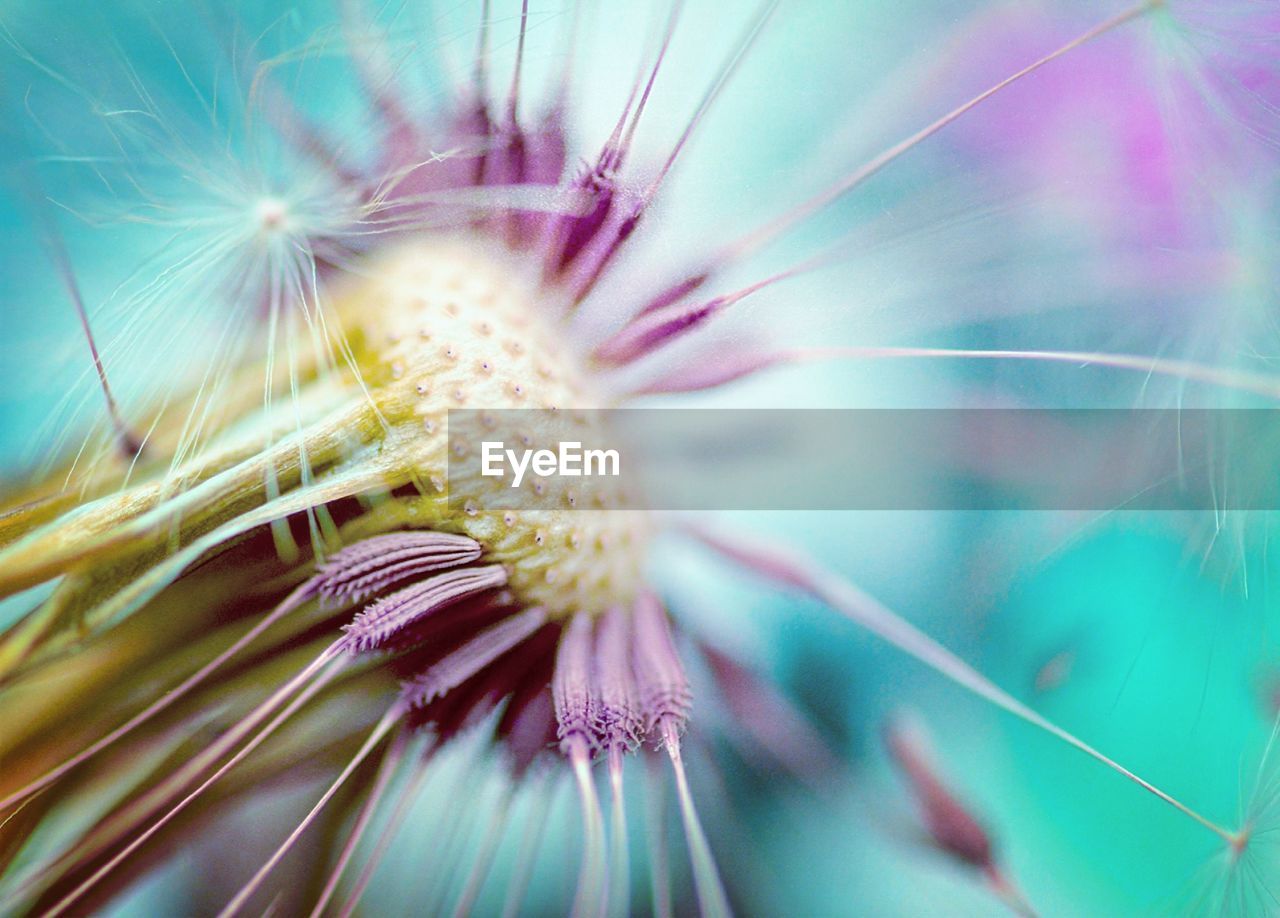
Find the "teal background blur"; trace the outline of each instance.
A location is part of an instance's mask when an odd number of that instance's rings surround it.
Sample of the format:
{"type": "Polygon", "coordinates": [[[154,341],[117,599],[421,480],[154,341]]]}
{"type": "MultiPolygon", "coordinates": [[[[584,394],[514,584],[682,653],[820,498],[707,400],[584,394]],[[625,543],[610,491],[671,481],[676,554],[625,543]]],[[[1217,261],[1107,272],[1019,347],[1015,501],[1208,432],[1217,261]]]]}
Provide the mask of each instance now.
{"type": "MultiPolygon", "coordinates": [[[[1121,915],[1192,910],[1198,893],[1221,877],[1209,864],[1220,847],[1215,837],[1081,754],[979,702],[838,618],[673,544],[654,560],[654,575],[678,616],[753,654],[822,729],[847,761],[847,770],[818,793],[720,758],[724,784],[699,797],[727,878],[752,913],[778,915],[986,915],[1002,910],[971,876],[919,842],[911,803],[885,762],[878,737],[884,716],[903,705],[918,709],[932,729],[941,770],[991,829],[1011,875],[1043,915],[1121,915]]],[[[1280,680],[1269,517],[1116,513],[1094,517],[1046,514],[741,514],[730,521],[792,540],[856,581],[1038,710],[1213,819],[1235,826],[1270,734],[1280,680]]],[[[1199,234],[1157,221],[1139,233],[1114,214],[1117,122],[1073,101],[1089,80],[1031,81],[908,156],[871,184],[725,280],[725,290],[842,239],[849,247],[835,265],[754,299],[712,334],[719,340],[1083,348],[1219,357],[1237,345],[1221,341],[1274,304],[1247,272],[1164,289],[1165,261],[1142,262],[1176,236],[1188,253],[1206,244],[1199,234]],[[1050,124],[1080,155],[1028,162],[1030,123],[1050,124]]],[[[35,238],[25,162],[33,159],[57,213],[92,310],[101,306],[157,237],[155,229],[109,221],[93,227],[70,213],[111,213],[120,202],[72,152],[108,157],[98,115],[59,79],[86,84],[108,106],[130,97],[120,64],[126,60],[184,126],[200,117],[175,55],[198,87],[213,86],[221,26],[277,52],[334,25],[329,4],[246,5],[113,2],[95,5],[17,0],[0,9],[4,29],[52,74],[5,48],[0,248],[0,455],[14,477],[32,467],[60,427],[82,432],[95,421],[94,391],[76,321],[35,238]]],[[[843,1],[787,4],[698,137],[632,266],[671,266],[698,241],[720,239],[798,199],[976,91],[1117,6],[843,1]]],[[[1078,367],[865,365],[789,369],[689,404],[803,406],[1234,404],[1223,393],[1078,367]]],[[[750,7],[691,2],[634,159],[652,163],[671,141],[750,7]]],[[[637,36],[651,35],[665,9],[621,2],[600,4],[572,122],[582,156],[596,150],[634,71],[637,36]]],[[[474,28],[467,5],[438,3],[438,25],[410,2],[397,24],[422,38],[414,99],[426,107],[446,80],[440,49],[465,60],[474,28]]],[[[322,59],[298,90],[301,105],[336,126],[359,123],[361,101],[341,60],[322,59]]],[[[1273,251],[1273,172],[1212,241],[1246,259],[1273,251]]],[[[175,911],[199,862],[180,862],[118,907],[120,915],[175,911]]],[[[1134,88],[1148,77],[1141,36],[1120,36],[1054,68],[1071,75],[1119,58],[1134,88]]],[[[141,404],[162,378],[128,366],[111,366],[126,404],[141,404]]],[[[531,33],[533,81],[555,70],[551,26],[531,33]]],[[[371,914],[406,909],[390,884],[374,892],[371,914]]],[[[1112,84],[1119,112],[1142,108],[1142,90],[1112,84]]],[[[165,183],[170,161],[122,164],[165,183]]],[[[238,117],[234,85],[221,83],[228,124],[238,117]]],[[[717,787],[704,762],[693,773],[696,787],[717,787]]],[[[199,359],[199,328],[180,346],[199,359]]],[[[193,149],[212,139],[193,127],[193,149]]],[[[554,23],[557,6],[533,4],[554,23]]],[[[104,317],[100,337],[121,333],[104,317]]],[[[1033,151],[1055,148],[1038,134],[1033,151]]]]}

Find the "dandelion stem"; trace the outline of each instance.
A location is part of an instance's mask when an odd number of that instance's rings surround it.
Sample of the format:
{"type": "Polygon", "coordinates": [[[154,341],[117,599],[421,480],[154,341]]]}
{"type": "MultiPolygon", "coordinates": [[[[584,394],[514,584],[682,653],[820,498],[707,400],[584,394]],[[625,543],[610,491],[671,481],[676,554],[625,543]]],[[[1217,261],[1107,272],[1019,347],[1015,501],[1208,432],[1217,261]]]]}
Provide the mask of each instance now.
{"type": "Polygon", "coordinates": [[[411,119],[391,88],[395,74],[386,54],[387,50],[384,38],[375,31],[373,24],[366,20],[362,10],[363,4],[355,0],[341,0],[340,9],[343,31],[351,51],[351,59],[367,94],[386,123],[391,135],[413,132],[411,119]]]}
{"type": "Polygon", "coordinates": [[[581,799],[584,850],[577,891],[571,913],[575,918],[600,915],[603,911],[606,873],[602,815],[590,767],[590,754],[585,741],[579,737],[570,745],[569,756],[581,799]]]}
{"type": "Polygon", "coordinates": [[[1122,353],[1042,350],[1000,350],[890,347],[848,348],[820,348],[809,351],[790,352],[792,359],[808,360],[847,357],[870,359],[898,358],[1016,360],[1099,366],[1208,384],[1253,393],[1269,399],[1280,400],[1280,378],[1263,374],[1232,370],[1192,361],[1122,353]]]}
{"type": "Polygon", "coordinates": [[[454,918],[465,918],[472,914],[475,902],[483,888],[506,829],[510,803],[515,787],[514,779],[506,784],[494,805],[490,820],[458,899],[451,913],[454,918]]]}
{"type": "Polygon", "coordinates": [[[757,9],[745,33],[722,66],[715,80],[704,94],[695,111],[663,164],[642,195],[643,200],[651,201],[700,124],[738,67],[746,57],[776,9],[780,0],[764,0],[757,9]]]}
{"type": "MultiPolygon", "coordinates": [[[[625,243],[631,236],[649,205],[656,196],[662,183],[723,89],[760,35],[780,0],[764,0],[744,35],[722,67],[717,77],[708,89],[665,162],[649,185],[632,204],[630,210],[612,230],[607,241],[600,249],[591,268],[577,288],[572,299],[574,308],[580,305],[594,289],[625,243]]],[[[647,97],[647,87],[627,137],[624,141],[622,151],[626,149],[647,97]]],[[[620,151],[614,166],[620,164],[622,152],[620,151]]]]}
{"type": "Polygon", "coordinates": [[[717,264],[746,256],[800,222],[825,208],[879,172],[897,159],[1004,89],[1055,60],[1159,6],[1159,0],[1143,0],[1128,9],[1098,24],[1055,50],[1000,81],[864,163],[835,185],[817,194],[782,216],[730,244],[712,263],[717,264]]]}
{"type": "Polygon", "coordinates": [[[726,918],[732,914],[711,850],[695,808],[680,750],[678,729],[673,718],[663,718],[660,729],[664,745],[671,760],[675,777],[677,794],[689,851],[700,914],[705,918],[726,918]]]}
{"type": "Polygon", "coordinates": [[[470,793],[479,763],[473,759],[471,765],[459,767],[452,777],[452,788],[442,792],[444,802],[437,812],[438,820],[434,826],[433,870],[423,876],[411,894],[411,900],[420,903],[420,912],[425,915],[444,915],[450,890],[461,860],[467,855],[472,826],[470,818],[474,801],[470,793]]]}
{"type": "Polygon", "coordinates": [[[506,116],[508,124],[513,127],[518,124],[518,112],[519,94],[527,33],[529,5],[527,0],[522,0],[519,32],[511,85],[509,91],[506,116]]]}
{"type": "Polygon", "coordinates": [[[636,317],[673,305],[704,285],[713,274],[727,264],[747,257],[800,223],[824,209],[875,175],[900,157],[1004,89],[1058,58],[1162,5],[1163,0],[1145,0],[1106,20],[1050,53],[1002,80],[859,166],[837,183],[813,196],[785,213],[731,242],[682,279],[665,287],[640,310],[636,317]]]}
{"type": "Polygon", "coordinates": [[[336,890],[343,874],[378,808],[394,774],[403,760],[410,736],[409,731],[402,731],[397,737],[392,747],[380,763],[378,773],[334,866],[323,890],[310,914],[310,918],[320,918],[336,890]]]}
{"type": "Polygon", "coordinates": [[[514,918],[518,915],[531,878],[553,799],[560,785],[550,786],[550,770],[539,777],[530,794],[532,808],[527,818],[527,826],[507,884],[507,893],[501,916],[505,918],[514,918]]]}
{"type": "MultiPolygon", "coordinates": [[[[610,168],[615,171],[620,168],[633,140],[671,43],[683,6],[684,0],[674,0],[658,52],[643,88],[633,116],[620,141],[613,150],[610,161],[610,168]]],[[[623,114],[623,121],[627,118],[631,105],[630,98],[623,114]]]]}
{"type": "Polygon", "coordinates": [[[474,98],[477,105],[484,105],[487,97],[488,85],[489,53],[491,9],[491,0],[483,0],[481,8],[481,23],[478,36],[478,41],[472,79],[474,98]]]}
{"type": "Polygon", "coordinates": [[[404,713],[403,707],[397,703],[388,711],[373,729],[357,752],[309,812],[271,856],[220,912],[218,918],[231,918],[239,911],[262,882],[301,837],[332,798],[400,720],[404,713]]]}
{"type": "Polygon", "coordinates": [[[846,359],[861,360],[909,359],[1001,360],[1072,364],[1079,366],[1097,366],[1217,386],[1280,401],[1280,376],[1233,370],[1192,361],[1136,354],[1081,351],[991,349],[963,349],[897,346],[850,346],[801,348],[753,354],[722,360],[712,368],[683,373],[679,371],[634,390],[631,395],[635,396],[704,390],[727,384],[775,367],[821,361],[846,359]]]}
{"type": "Polygon", "coordinates": [[[630,883],[629,848],[623,785],[623,747],[617,743],[610,745],[608,752],[608,769],[611,797],[609,881],[610,885],[608,914],[616,918],[630,914],[630,883]]]}
{"type": "Polygon", "coordinates": [[[43,790],[68,772],[139,727],[186,695],[227,661],[242,650],[288,612],[295,610],[312,594],[312,583],[306,583],[299,587],[241,637],[179,685],[166,693],[116,729],[30,783],[0,801],[1,812],[43,790]]]}
{"type": "Polygon", "coordinates": [[[135,436],[126,423],[109,383],[106,371],[89,319],[87,310],[62,236],[58,229],[54,218],[48,211],[48,202],[41,193],[41,200],[37,202],[43,225],[45,244],[66,292],[73,305],[90,351],[93,364],[105,401],[111,425],[122,453],[130,459],[137,457],[143,450],[143,441],[135,436]]]}
{"type": "Polygon", "coordinates": [[[406,782],[379,837],[352,890],[339,912],[340,918],[349,918],[354,912],[384,855],[397,833],[404,820],[408,815],[428,773],[427,767],[433,748],[428,747],[423,761],[416,772],[406,782]]]}
{"type": "Polygon", "coordinates": [[[242,748],[204,781],[146,829],[134,837],[125,847],[46,913],[46,918],[53,918],[64,913],[79,899],[200,796],[205,791],[250,754],[337,676],[345,666],[345,661],[338,661],[336,665],[326,669],[326,665],[332,662],[340,649],[336,643],[323,653],[296,677],[280,689],[251,716],[251,721],[259,712],[271,710],[308,680],[309,684],[242,748]]]}
{"type": "Polygon", "coordinates": [[[773,545],[754,543],[690,525],[687,530],[705,544],[738,563],[770,579],[789,585],[813,596],[858,625],[875,634],[968,691],[1083,752],[1125,777],[1215,834],[1229,845],[1238,844],[1238,835],[1215,823],[1044,717],[1003,690],[949,650],[854,585],[808,560],[773,545]]]}
{"type": "Polygon", "coordinates": [[[651,895],[655,918],[671,918],[672,912],[666,820],[665,782],[660,769],[660,761],[656,755],[645,755],[646,765],[646,832],[648,840],[651,895]]]}

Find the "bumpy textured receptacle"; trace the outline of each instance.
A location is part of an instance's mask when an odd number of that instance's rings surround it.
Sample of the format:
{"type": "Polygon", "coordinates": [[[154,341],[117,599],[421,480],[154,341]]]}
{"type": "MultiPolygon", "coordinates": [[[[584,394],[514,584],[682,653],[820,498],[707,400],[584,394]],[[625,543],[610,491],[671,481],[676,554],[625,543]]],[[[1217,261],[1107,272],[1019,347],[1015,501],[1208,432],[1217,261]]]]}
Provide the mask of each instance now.
{"type": "Polygon", "coordinates": [[[639,582],[641,553],[647,536],[644,515],[624,508],[583,510],[568,489],[527,511],[491,507],[508,483],[502,478],[448,476],[448,410],[453,409],[558,409],[602,407],[557,321],[554,303],[546,302],[537,281],[522,272],[521,262],[466,241],[411,245],[383,257],[373,271],[337,294],[338,308],[379,411],[395,430],[395,448],[404,450],[405,470],[428,492],[422,500],[397,503],[369,521],[369,527],[430,526],[463,533],[486,545],[486,557],[508,567],[511,588],[523,603],[544,606],[553,619],[577,611],[595,612],[630,600],[639,582]]]}

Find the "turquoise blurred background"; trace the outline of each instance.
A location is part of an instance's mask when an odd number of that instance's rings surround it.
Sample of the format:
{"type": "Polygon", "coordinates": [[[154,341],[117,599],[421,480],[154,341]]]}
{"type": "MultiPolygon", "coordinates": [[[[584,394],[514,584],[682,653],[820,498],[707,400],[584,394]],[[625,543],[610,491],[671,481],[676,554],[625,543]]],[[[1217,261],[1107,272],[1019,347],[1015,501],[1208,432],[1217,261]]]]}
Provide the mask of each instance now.
{"type": "MultiPolygon", "coordinates": [[[[1183,356],[1233,364],[1275,354],[1275,159],[1226,156],[1218,149],[1241,124],[1188,107],[1164,121],[1182,85],[1161,66],[1159,31],[1144,22],[1058,62],[904,158],[876,180],[723,280],[727,291],[834,243],[848,246],[832,266],[766,292],[710,332],[711,341],[1069,348],[1183,356]],[[1206,161],[1216,164],[1213,195],[1198,186],[1206,161]]],[[[1004,911],[970,874],[922,844],[910,799],[884,758],[878,730],[892,710],[914,707],[931,727],[941,771],[991,830],[1009,872],[1042,915],[1131,915],[1197,911],[1198,895],[1222,878],[1210,865],[1222,845],[1214,836],[1087,757],[983,704],[815,604],[797,601],[674,543],[654,558],[654,575],[677,616],[731,646],[743,645],[820,729],[847,765],[818,791],[746,767],[719,748],[693,766],[714,848],[748,912],[769,915],[989,915],[1004,911]]],[[[793,541],[860,584],[1042,713],[1219,823],[1235,826],[1254,783],[1280,698],[1270,514],[831,514],[730,514],[730,522],[793,541]]],[[[167,151],[121,163],[102,128],[101,111],[130,104],[126,60],[197,151],[215,141],[188,83],[219,95],[232,151],[257,142],[240,131],[237,92],[214,38],[254,39],[265,57],[333,32],[333,10],[322,1],[285,4],[9,1],[0,12],[5,31],[0,258],[0,457],[14,478],[31,468],[59,432],[75,438],[99,420],[83,339],[34,232],[29,163],[33,158],[105,341],[127,322],[104,305],[165,230],[114,219],[132,194],[125,175],[153,179],[166,195],[182,193],[167,151]],[[67,86],[90,86],[95,103],[67,86]]],[[[816,1],[786,3],[683,161],[630,269],[683,264],[684,253],[780,210],[1122,5],[816,1]]],[[[686,402],[692,406],[1241,405],[1236,395],[1162,379],[1072,366],[890,364],[796,367],[686,402]]],[[[665,6],[606,2],[591,6],[591,39],[571,121],[581,156],[595,154],[665,6]]],[[[666,150],[752,6],[691,0],[634,158],[650,165],[666,150]]],[[[470,54],[475,4],[405,2],[380,9],[399,37],[415,41],[412,98],[424,107],[441,97],[450,66],[470,54]]],[[[354,132],[366,119],[349,71],[338,54],[318,56],[297,89],[300,107],[354,132]]],[[[184,861],[118,906],[118,914],[170,914],[199,865],[184,861]]],[[[559,5],[536,3],[529,64],[534,86],[554,71],[559,5]]],[[[111,366],[125,405],[145,403],[165,367],[111,366]]],[[[200,316],[164,360],[199,362],[200,316]]],[[[510,12],[494,45],[501,61],[512,52],[510,12]]],[[[404,908],[389,892],[375,907],[404,908]]]]}

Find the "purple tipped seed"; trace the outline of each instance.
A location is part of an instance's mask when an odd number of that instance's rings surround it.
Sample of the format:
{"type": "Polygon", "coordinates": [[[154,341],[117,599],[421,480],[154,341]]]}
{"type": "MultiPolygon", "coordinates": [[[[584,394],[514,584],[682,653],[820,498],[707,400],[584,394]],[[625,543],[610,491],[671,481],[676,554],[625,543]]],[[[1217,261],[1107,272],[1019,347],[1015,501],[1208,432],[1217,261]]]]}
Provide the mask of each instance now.
{"type": "Polygon", "coordinates": [[[368,606],[345,628],[347,645],[352,652],[361,653],[381,647],[397,634],[427,616],[466,597],[505,585],[507,577],[502,565],[491,565],[486,567],[462,569],[441,574],[393,593],[368,606]]]}
{"type": "Polygon", "coordinates": [[[314,580],[318,592],[325,599],[346,602],[358,601],[422,574],[470,563],[481,557],[481,545],[466,536],[435,532],[402,532],[370,538],[346,547],[328,560],[314,580]]]}

